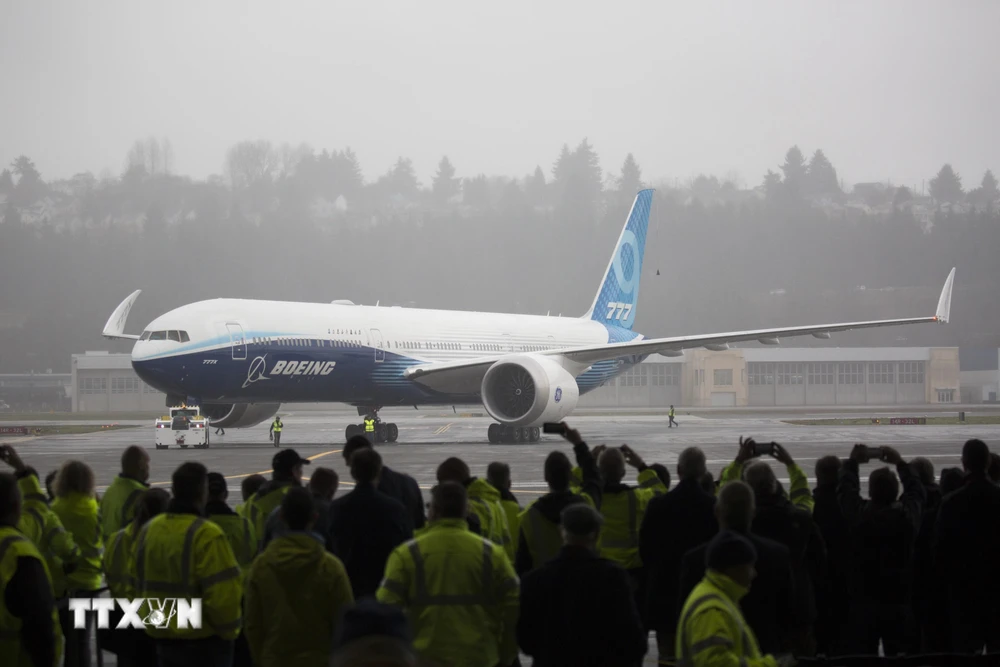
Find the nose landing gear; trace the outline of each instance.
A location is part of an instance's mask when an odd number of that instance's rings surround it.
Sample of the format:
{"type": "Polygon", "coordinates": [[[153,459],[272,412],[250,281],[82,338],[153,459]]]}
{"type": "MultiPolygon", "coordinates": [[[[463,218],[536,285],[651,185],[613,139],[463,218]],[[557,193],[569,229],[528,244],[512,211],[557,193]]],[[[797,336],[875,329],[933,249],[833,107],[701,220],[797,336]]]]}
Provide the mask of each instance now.
{"type": "Polygon", "coordinates": [[[383,422],[378,418],[378,408],[369,411],[369,417],[374,420],[374,434],[366,432],[364,423],[348,425],[346,429],[346,438],[349,439],[357,435],[363,435],[374,441],[373,444],[382,443],[395,443],[398,438],[398,428],[396,424],[383,422]]]}
{"type": "Polygon", "coordinates": [[[491,424],[488,429],[488,437],[490,444],[511,444],[532,443],[540,441],[540,429],[537,427],[516,427],[506,426],[499,424],[491,424]]]}

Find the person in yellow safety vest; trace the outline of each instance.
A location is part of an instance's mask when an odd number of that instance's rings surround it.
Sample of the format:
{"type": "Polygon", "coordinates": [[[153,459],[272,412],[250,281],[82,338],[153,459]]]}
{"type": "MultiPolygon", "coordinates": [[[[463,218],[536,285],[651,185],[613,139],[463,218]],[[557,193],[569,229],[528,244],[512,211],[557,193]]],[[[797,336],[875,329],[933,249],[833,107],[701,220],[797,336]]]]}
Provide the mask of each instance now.
{"type": "MultiPolygon", "coordinates": [[[[796,506],[812,513],[815,502],[809,487],[807,478],[804,472],[795,462],[787,450],[780,444],[774,442],[766,443],[757,443],[751,438],[745,439],[741,436],[739,442],[739,451],[734,461],[720,472],[719,487],[729,482],[742,479],[745,463],[766,453],[785,465],[790,480],[789,499],[796,506]]],[[[779,488],[782,494],[784,490],[779,484],[779,488]]]]}
{"type": "Polygon", "coordinates": [[[512,484],[510,466],[501,462],[491,462],[487,467],[487,481],[500,495],[499,501],[506,517],[512,542],[510,552],[516,555],[518,543],[519,527],[519,516],[522,509],[517,500],[510,490],[512,484]]]}
{"type": "Polygon", "coordinates": [[[436,477],[439,484],[450,481],[462,484],[467,490],[469,507],[479,520],[481,529],[479,534],[502,547],[513,564],[514,558],[513,544],[505,511],[500,503],[500,493],[484,480],[472,477],[466,463],[457,457],[447,458],[438,468],[436,477]]]}
{"type": "Polygon", "coordinates": [[[376,420],[370,414],[364,418],[364,427],[365,435],[373,445],[376,441],[376,420]]]}
{"type": "Polygon", "coordinates": [[[100,505],[102,520],[102,537],[106,540],[114,533],[122,529],[130,523],[136,510],[135,504],[142,493],[149,488],[147,483],[150,472],[150,460],[148,454],[142,447],[133,445],[124,450],[121,459],[121,472],[112,482],[101,498],[100,505]]]}
{"type": "MultiPolygon", "coordinates": [[[[57,515],[80,549],[82,557],[79,566],[67,574],[68,597],[95,597],[101,586],[103,575],[101,568],[103,549],[98,501],[95,496],[95,481],[92,469],[80,460],[65,461],[55,482],[56,499],[52,505],[52,511],[57,515]]],[[[60,608],[59,614],[65,642],[66,667],[88,667],[90,663],[90,633],[94,623],[94,615],[88,614],[85,629],[75,629],[73,625],[74,612],[60,608]]]]}
{"type": "MultiPolygon", "coordinates": [[[[158,599],[171,598],[186,602],[201,599],[201,628],[179,627],[178,616],[170,616],[163,627],[146,626],[146,633],[155,640],[159,667],[188,667],[193,664],[220,667],[232,665],[234,639],[238,636],[242,623],[242,595],[241,572],[229,543],[221,528],[203,516],[208,497],[208,472],[201,463],[187,462],[177,468],[172,476],[173,497],[166,512],[150,520],[140,531],[134,545],[134,556],[129,574],[134,579],[136,597],[158,599]]],[[[145,603],[139,614],[146,615],[156,610],[145,603]]]]}
{"type": "Polygon", "coordinates": [[[208,518],[219,526],[226,535],[240,568],[244,569],[249,566],[257,552],[257,541],[252,525],[248,519],[237,514],[226,502],[228,495],[228,484],[224,476],[217,472],[210,472],[208,476],[208,483],[209,495],[205,510],[208,518]]]}
{"type": "Polygon", "coordinates": [[[241,488],[242,502],[233,509],[241,516],[247,516],[247,509],[249,501],[260,488],[267,480],[262,474],[254,474],[244,478],[241,484],[241,488]]]}
{"type": "Polygon", "coordinates": [[[601,512],[605,521],[600,538],[600,555],[621,565],[628,573],[632,582],[637,609],[645,610],[645,572],[639,551],[639,533],[648,503],[652,498],[667,491],[661,480],[628,445],[623,444],[619,449],[606,449],[599,454],[598,465],[603,481],[601,512]],[[623,483],[627,463],[638,470],[638,486],[631,487],[623,483]]]}
{"type": "Polygon", "coordinates": [[[680,664],[692,667],[726,666],[773,667],[795,665],[795,660],[789,657],[776,658],[770,655],[761,655],[754,633],[743,617],[739,603],[748,591],[755,576],[756,549],[749,540],[735,532],[723,530],[708,544],[705,577],[693,590],[683,605],[677,629],[675,650],[680,664]]]}
{"type": "MultiPolygon", "coordinates": [[[[108,538],[102,564],[111,598],[131,599],[135,597],[134,587],[129,574],[135,538],[144,525],[152,518],[166,511],[170,500],[170,494],[164,489],[149,489],[143,493],[135,503],[134,515],[129,524],[108,538]]],[[[115,629],[123,617],[122,611],[117,608],[110,613],[109,630],[98,630],[99,648],[117,653],[117,662],[122,667],[140,667],[156,663],[155,646],[143,629],[129,628],[121,630],[115,629]]]]}
{"type": "Polygon", "coordinates": [[[48,499],[42,491],[37,472],[32,468],[25,465],[13,447],[5,446],[5,461],[13,468],[22,499],[22,511],[18,529],[31,540],[45,559],[52,585],[54,597],[58,600],[65,595],[67,587],[66,572],[75,569],[81,561],[82,554],[72,537],[64,528],[58,516],[50,509],[48,499]]]}
{"type": "Polygon", "coordinates": [[[586,503],[599,510],[601,505],[601,480],[595,459],[586,443],[577,431],[564,425],[563,437],[573,445],[575,457],[581,473],[582,488],[577,493],[571,490],[571,464],[564,452],[554,451],[549,454],[544,463],[544,477],[550,491],[531,504],[519,515],[518,522],[519,535],[515,560],[515,570],[521,576],[555,558],[562,546],[562,537],[560,531],[561,512],[568,506],[577,503],[586,503]]]}
{"type": "Polygon", "coordinates": [[[272,480],[263,484],[247,504],[247,517],[251,522],[258,545],[258,552],[264,548],[267,535],[268,522],[275,510],[279,506],[284,495],[290,488],[302,486],[303,465],[310,465],[310,461],[299,456],[293,448],[276,453],[272,459],[272,480]]]}
{"type": "MultiPolygon", "coordinates": [[[[62,640],[49,577],[43,556],[31,541],[17,529],[22,507],[21,497],[16,478],[8,473],[0,473],[0,665],[7,667],[58,667],[62,662],[62,640]]],[[[0,456],[6,460],[6,448],[0,448],[0,456]]]]}
{"type": "Polygon", "coordinates": [[[516,623],[519,609],[519,582],[510,562],[501,547],[469,531],[465,519],[468,508],[468,494],[461,483],[444,482],[433,488],[428,528],[424,534],[397,548],[390,556],[383,581],[376,594],[377,601],[403,608],[409,617],[414,631],[414,646],[421,659],[435,663],[468,667],[492,667],[513,665],[517,659],[516,623]]]}
{"type": "Polygon", "coordinates": [[[284,495],[280,508],[286,531],[275,537],[251,566],[246,576],[246,614],[244,631],[255,667],[282,667],[286,665],[328,665],[335,632],[343,612],[354,603],[350,581],[343,563],[325,550],[325,545],[312,531],[316,516],[316,504],[310,492],[305,489],[294,488],[284,495]]]}
{"type": "Polygon", "coordinates": [[[276,416],[270,427],[269,438],[273,441],[275,449],[280,446],[280,441],[283,424],[279,416],[276,416]]]}

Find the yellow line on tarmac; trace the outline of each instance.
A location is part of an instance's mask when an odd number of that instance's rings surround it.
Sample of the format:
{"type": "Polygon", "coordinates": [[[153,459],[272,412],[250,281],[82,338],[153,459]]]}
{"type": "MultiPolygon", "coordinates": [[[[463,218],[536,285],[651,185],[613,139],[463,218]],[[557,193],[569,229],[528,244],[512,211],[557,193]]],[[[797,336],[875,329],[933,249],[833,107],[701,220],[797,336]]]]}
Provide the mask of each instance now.
{"type": "MultiPolygon", "coordinates": [[[[227,476],[223,477],[226,479],[239,479],[248,477],[257,474],[265,475],[273,472],[273,470],[269,469],[268,470],[251,473],[227,476]]],[[[341,452],[343,450],[331,450],[322,453],[307,457],[306,458],[311,461],[322,457],[341,452]]],[[[170,485],[170,481],[152,483],[151,486],[159,486],[170,485]]],[[[302,478],[308,481],[309,477],[308,478],[302,478]]]]}

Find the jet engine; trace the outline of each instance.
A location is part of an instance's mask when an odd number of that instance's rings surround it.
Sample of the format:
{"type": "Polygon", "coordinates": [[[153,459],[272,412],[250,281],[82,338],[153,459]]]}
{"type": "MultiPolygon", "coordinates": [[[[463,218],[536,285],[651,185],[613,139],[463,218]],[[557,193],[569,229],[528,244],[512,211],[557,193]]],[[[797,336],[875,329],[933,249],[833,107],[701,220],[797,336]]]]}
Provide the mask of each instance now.
{"type": "Polygon", "coordinates": [[[279,410],[281,404],[275,403],[260,404],[213,404],[200,406],[202,413],[209,417],[211,427],[232,428],[242,428],[251,427],[271,419],[279,410]]]}
{"type": "Polygon", "coordinates": [[[511,355],[496,362],[486,373],[482,380],[481,393],[483,404],[488,413],[501,424],[512,427],[538,426],[546,422],[558,422],[575,409],[579,399],[579,390],[575,377],[555,361],[547,357],[531,355],[511,355]]]}

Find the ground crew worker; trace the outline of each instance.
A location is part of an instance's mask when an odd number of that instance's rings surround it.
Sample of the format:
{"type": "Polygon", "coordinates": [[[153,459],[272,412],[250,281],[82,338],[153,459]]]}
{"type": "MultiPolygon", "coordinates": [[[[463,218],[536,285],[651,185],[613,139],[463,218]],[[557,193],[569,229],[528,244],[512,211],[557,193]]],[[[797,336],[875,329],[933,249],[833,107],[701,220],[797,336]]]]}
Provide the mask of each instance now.
{"type": "Polygon", "coordinates": [[[263,549],[267,540],[267,524],[272,514],[289,488],[301,486],[302,466],[310,464],[309,460],[301,458],[293,448],[276,453],[272,459],[272,480],[262,485],[247,504],[247,515],[252,525],[258,544],[258,550],[263,549]]]}
{"type": "Polygon", "coordinates": [[[280,446],[280,440],[283,424],[279,416],[276,416],[270,427],[269,438],[273,441],[275,449],[280,446]]]}
{"type": "Polygon", "coordinates": [[[479,534],[504,548],[512,564],[514,559],[513,543],[505,512],[500,503],[500,493],[484,480],[472,477],[466,463],[458,458],[452,457],[447,459],[437,469],[437,479],[439,484],[448,481],[461,483],[467,490],[469,509],[479,518],[480,528],[479,534]]]}
{"type": "Polygon", "coordinates": [[[740,611],[739,602],[747,593],[755,576],[756,549],[746,538],[732,531],[724,530],[711,541],[707,549],[705,578],[694,588],[683,607],[677,629],[676,652],[681,664],[693,667],[724,665],[747,665],[751,667],[767,667],[795,664],[791,658],[777,659],[770,655],[762,656],[753,632],[740,611]]]}
{"type": "Polygon", "coordinates": [[[675,420],[675,410],[673,405],[670,405],[668,415],[668,428],[672,428],[674,426],[680,426],[675,420]]]}
{"type": "Polygon", "coordinates": [[[312,531],[316,513],[315,501],[308,490],[294,487],[284,494],[279,511],[288,530],[273,539],[264,551],[253,563],[246,576],[246,617],[244,630],[254,665],[258,667],[280,667],[288,664],[328,665],[335,634],[343,612],[354,603],[350,581],[343,563],[325,550],[325,546],[312,531]]]}
{"type": "Polygon", "coordinates": [[[639,551],[639,532],[649,500],[667,491],[661,480],[627,444],[615,449],[607,449],[601,452],[598,459],[598,465],[603,482],[601,511],[605,521],[600,540],[600,555],[621,565],[629,574],[633,583],[637,609],[645,609],[645,572],[639,551]],[[638,470],[638,486],[631,487],[623,483],[626,463],[638,470]]]}
{"type": "Polygon", "coordinates": [[[367,415],[364,420],[364,425],[365,435],[373,445],[376,441],[376,435],[375,430],[376,421],[372,415],[367,415]]]}
{"type": "Polygon", "coordinates": [[[510,490],[512,484],[510,466],[501,462],[491,462],[487,468],[487,481],[500,495],[499,501],[506,517],[511,538],[511,552],[516,555],[518,543],[519,529],[519,516],[522,509],[517,500],[510,490]]]}
{"type": "MultiPolygon", "coordinates": [[[[95,597],[101,586],[103,575],[101,568],[103,543],[98,503],[95,496],[95,483],[93,471],[86,463],[71,459],[63,464],[55,482],[56,499],[52,505],[52,510],[59,518],[81,551],[81,559],[78,567],[67,574],[68,597],[95,597]]],[[[90,631],[94,624],[94,615],[88,615],[85,628],[76,630],[73,626],[73,611],[60,608],[59,614],[65,641],[65,667],[88,667],[90,663],[90,631]]]]}
{"type": "Polygon", "coordinates": [[[228,496],[228,484],[221,473],[213,472],[208,474],[208,502],[205,509],[207,517],[221,528],[225,534],[233,551],[241,570],[248,568],[257,552],[257,541],[252,525],[248,519],[238,514],[225,503],[228,496]]]}
{"type": "Polygon", "coordinates": [[[114,533],[124,528],[131,522],[135,512],[135,503],[144,491],[149,488],[147,483],[150,472],[149,466],[150,460],[148,454],[142,447],[133,445],[125,449],[121,458],[121,472],[112,482],[101,498],[100,505],[102,520],[102,536],[105,541],[114,533]]]}
{"type": "MultiPolygon", "coordinates": [[[[809,488],[808,480],[803,470],[796,464],[787,450],[780,444],[773,442],[767,444],[757,443],[751,438],[745,439],[741,436],[739,442],[739,450],[735,460],[720,473],[719,487],[731,481],[741,480],[745,469],[745,463],[766,453],[785,465],[790,480],[789,499],[794,505],[811,513],[814,507],[815,501],[809,488]]],[[[784,495],[784,490],[779,484],[780,492],[784,495]]]]}
{"type": "Polygon", "coordinates": [[[242,502],[234,508],[237,514],[243,516],[247,516],[247,512],[249,501],[260,488],[267,480],[262,474],[254,474],[244,478],[241,484],[241,488],[242,502]]]}
{"type": "MultiPolygon", "coordinates": [[[[152,518],[166,511],[170,500],[170,494],[164,489],[149,489],[143,493],[134,504],[135,512],[131,522],[108,538],[102,564],[111,597],[129,599],[135,597],[134,586],[129,575],[135,538],[144,525],[152,518]]],[[[144,630],[130,627],[113,633],[98,632],[100,648],[117,653],[118,663],[121,667],[140,667],[156,663],[155,646],[144,630]]],[[[122,611],[116,607],[110,614],[109,627],[114,629],[123,617],[122,611]]]]}
{"type": "Polygon", "coordinates": [[[383,581],[375,596],[381,602],[398,606],[406,610],[413,624],[414,646],[421,659],[446,665],[462,665],[466,667],[491,667],[512,665],[517,658],[516,624],[519,606],[519,583],[512,567],[501,547],[468,531],[465,517],[469,507],[466,489],[460,483],[445,482],[433,488],[428,527],[424,534],[397,548],[390,556],[383,581]]]}
{"type": "MultiPolygon", "coordinates": [[[[13,667],[49,667],[60,664],[62,657],[62,639],[47,570],[43,557],[33,543],[16,528],[23,508],[16,478],[8,473],[0,473],[0,664],[13,667]]],[[[0,455],[6,460],[7,448],[0,448],[0,455]]]]}
{"type": "Polygon", "coordinates": [[[35,470],[25,465],[13,447],[7,446],[3,449],[4,459],[14,470],[22,500],[22,511],[18,529],[33,542],[45,560],[52,586],[54,597],[57,601],[65,595],[67,587],[66,572],[71,571],[79,565],[82,555],[71,535],[65,530],[58,516],[50,509],[47,497],[42,491],[38,476],[35,470]]]}
{"type": "Polygon", "coordinates": [[[516,572],[521,576],[551,560],[557,555],[563,543],[560,531],[561,513],[569,504],[586,503],[598,509],[601,503],[601,481],[596,462],[590,450],[578,432],[567,426],[561,435],[572,444],[581,475],[582,492],[571,492],[571,464],[566,455],[559,451],[552,451],[544,462],[544,478],[549,488],[549,492],[530,505],[518,516],[519,534],[515,563],[516,572]]]}
{"type": "MultiPolygon", "coordinates": [[[[166,513],[151,519],[140,531],[136,540],[134,560],[129,574],[134,578],[136,597],[160,599],[169,598],[200,598],[202,602],[202,629],[178,628],[177,616],[168,615],[165,628],[146,626],[146,632],[155,640],[158,663],[161,667],[189,667],[195,665],[230,666],[233,659],[233,641],[238,635],[242,622],[242,591],[240,570],[224,533],[217,525],[203,517],[208,497],[207,469],[200,463],[186,462],[177,468],[172,476],[173,497],[166,513]]],[[[147,615],[155,610],[146,603],[141,613],[147,615]]]]}

